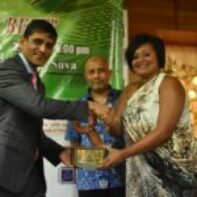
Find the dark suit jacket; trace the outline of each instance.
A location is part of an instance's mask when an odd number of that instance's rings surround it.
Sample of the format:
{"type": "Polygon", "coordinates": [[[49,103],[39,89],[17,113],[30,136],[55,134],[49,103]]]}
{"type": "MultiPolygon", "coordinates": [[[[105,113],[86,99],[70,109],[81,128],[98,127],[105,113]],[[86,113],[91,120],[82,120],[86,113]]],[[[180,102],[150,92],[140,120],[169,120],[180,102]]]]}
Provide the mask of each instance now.
{"type": "Polygon", "coordinates": [[[36,150],[39,149],[40,160],[44,156],[55,165],[59,163],[59,154],[64,148],[45,136],[42,130],[42,118],[57,119],[80,120],[87,117],[88,113],[88,108],[87,103],[79,101],[79,102],[60,101],[56,100],[48,99],[43,95],[42,85],[40,85],[38,91],[34,89],[31,83],[31,76],[27,72],[25,67],[19,56],[14,56],[16,57],[7,60],[0,64],[0,186],[5,188],[10,191],[15,192],[19,192],[23,190],[37,159],[36,156],[36,150]]]}

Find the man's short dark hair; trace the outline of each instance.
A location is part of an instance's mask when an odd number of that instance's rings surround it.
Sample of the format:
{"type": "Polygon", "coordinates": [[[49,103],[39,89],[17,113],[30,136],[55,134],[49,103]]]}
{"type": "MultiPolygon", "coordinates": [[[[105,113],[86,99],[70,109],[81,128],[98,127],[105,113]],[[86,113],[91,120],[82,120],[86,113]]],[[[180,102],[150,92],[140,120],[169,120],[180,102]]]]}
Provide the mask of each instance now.
{"type": "Polygon", "coordinates": [[[53,26],[52,24],[45,20],[39,19],[35,19],[31,21],[27,26],[24,32],[23,36],[26,38],[27,38],[35,32],[43,32],[51,34],[54,38],[56,41],[57,37],[57,34],[56,30],[53,26]]]}
{"type": "Polygon", "coordinates": [[[126,52],[125,56],[130,69],[133,70],[132,67],[132,61],[134,57],[135,52],[141,45],[146,44],[150,44],[153,48],[154,49],[158,60],[159,66],[159,68],[164,68],[165,64],[165,48],[164,43],[162,39],[156,36],[144,33],[145,34],[139,34],[134,37],[129,44],[127,49],[126,52]]]}

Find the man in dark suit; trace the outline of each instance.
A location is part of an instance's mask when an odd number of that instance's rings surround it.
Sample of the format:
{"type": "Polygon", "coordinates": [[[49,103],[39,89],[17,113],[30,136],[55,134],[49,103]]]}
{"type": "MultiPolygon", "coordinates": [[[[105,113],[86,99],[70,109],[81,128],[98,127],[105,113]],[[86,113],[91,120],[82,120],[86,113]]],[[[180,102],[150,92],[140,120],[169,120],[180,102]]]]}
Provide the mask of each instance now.
{"type": "Polygon", "coordinates": [[[23,36],[20,41],[20,48],[21,52],[14,57],[5,61],[0,64],[0,197],[44,197],[46,190],[45,180],[43,172],[43,162],[42,158],[46,157],[52,164],[56,165],[61,161],[68,165],[70,157],[68,151],[49,138],[45,136],[42,130],[42,118],[58,119],[81,120],[88,115],[88,110],[93,110],[95,104],[79,101],[73,102],[48,99],[44,96],[44,87],[38,76],[35,79],[36,68],[45,64],[51,54],[57,38],[57,33],[53,26],[45,20],[32,20],[27,26],[23,36]]]}

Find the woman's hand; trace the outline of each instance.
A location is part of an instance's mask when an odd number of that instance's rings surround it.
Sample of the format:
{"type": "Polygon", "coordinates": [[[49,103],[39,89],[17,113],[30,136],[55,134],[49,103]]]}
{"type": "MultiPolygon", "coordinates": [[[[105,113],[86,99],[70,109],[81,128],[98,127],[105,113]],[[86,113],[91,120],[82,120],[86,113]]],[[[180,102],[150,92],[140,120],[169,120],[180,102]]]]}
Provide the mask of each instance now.
{"type": "Polygon", "coordinates": [[[119,164],[125,160],[125,159],[122,153],[122,150],[115,149],[113,148],[107,147],[108,152],[108,156],[105,158],[103,163],[102,168],[111,168],[118,165],[119,164]]]}
{"type": "Polygon", "coordinates": [[[100,119],[104,122],[106,126],[112,126],[116,120],[116,118],[115,113],[113,108],[109,106],[109,110],[108,113],[100,117],[100,119]]]}

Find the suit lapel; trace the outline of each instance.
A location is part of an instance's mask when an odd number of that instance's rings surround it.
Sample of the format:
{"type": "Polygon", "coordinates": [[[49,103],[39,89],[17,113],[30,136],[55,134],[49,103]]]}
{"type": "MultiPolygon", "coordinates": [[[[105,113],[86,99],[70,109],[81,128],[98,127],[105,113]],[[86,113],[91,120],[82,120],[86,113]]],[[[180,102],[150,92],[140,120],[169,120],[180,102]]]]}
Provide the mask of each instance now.
{"type": "MultiPolygon", "coordinates": [[[[21,70],[24,74],[26,73],[28,81],[30,81],[31,84],[32,82],[32,75],[33,74],[29,73],[28,72],[24,64],[24,63],[19,55],[17,55],[13,58],[15,62],[16,60],[17,62],[17,66],[19,66],[21,70]]],[[[40,93],[44,93],[45,91],[44,85],[43,84],[37,72],[37,89],[40,93]]]]}

